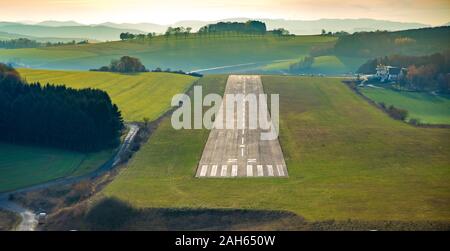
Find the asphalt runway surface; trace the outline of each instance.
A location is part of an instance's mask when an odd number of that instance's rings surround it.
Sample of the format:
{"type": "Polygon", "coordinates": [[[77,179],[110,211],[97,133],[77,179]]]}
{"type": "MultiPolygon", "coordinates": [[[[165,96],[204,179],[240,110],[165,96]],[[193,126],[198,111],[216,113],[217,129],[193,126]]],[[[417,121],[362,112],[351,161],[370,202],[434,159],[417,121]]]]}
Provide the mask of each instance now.
{"type": "MultiPolygon", "coordinates": [[[[240,106],[235,105],[232,111],[226,104],[226,99],[224,99],[221,105],[217,118],[221,117],[229,112],[232,116],[226,117],[222,120],[216,119],[213,130],[211,130],[200,161],[195,176],[199,178],[242,178],[246,177],[250,178],[265,177],[288,177],[288,172],[278,138],[271,140],[261,140],[261,133],[269,131],[260,129],[260,127],[251,126],[253,115],[259,111],[251,108],[248,104],[240,106]],[[226,123],[233,123],[235,126],[231,129],[225,129],[226,123]],[[222,128],[217,125],[223,125],[222,128]],[[237,124],[241,124],[240,128],[237,124]]],[[[225,91],[225,94],[244,94],[245,98],[249,94],[256,94],[256,97],[264,93],[260,76],[240,75],[231,75],[228,79],[225,91]]],[[[269,115],[267,105],[258,107],[258,109],[264,109],[269,115]]],[[[259,124],[260,115],[256,119],[259,124]]]]}

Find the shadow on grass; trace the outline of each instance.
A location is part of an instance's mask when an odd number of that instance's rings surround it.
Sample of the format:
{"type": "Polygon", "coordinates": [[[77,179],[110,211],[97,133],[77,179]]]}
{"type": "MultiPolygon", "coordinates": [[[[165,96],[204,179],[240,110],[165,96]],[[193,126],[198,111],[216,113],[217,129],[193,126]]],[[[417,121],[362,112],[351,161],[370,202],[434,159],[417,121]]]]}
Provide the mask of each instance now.
{"type": "Polygon", "coordinates": [[[149,231],[160,230],[164,231],[189,230],[288,230],[315,231],[344,230],[405,230],[409,231],[420,230],[450,230],[450,222],[419,221],[415,222],[397,221],[361,221],[357,220],[337,221],[332,220],[309,222],[302,217],[287,211],[228,209],[203,209],[181,208],[148,208],[138,209],[125,202],[115,198],[104,198],[90,207],[78,208],[63,211],[51,218],[43,230],[67,230],[71,229],[100,231],[105,230],[111,231],[124,230],[140,230],[149,231]]]}

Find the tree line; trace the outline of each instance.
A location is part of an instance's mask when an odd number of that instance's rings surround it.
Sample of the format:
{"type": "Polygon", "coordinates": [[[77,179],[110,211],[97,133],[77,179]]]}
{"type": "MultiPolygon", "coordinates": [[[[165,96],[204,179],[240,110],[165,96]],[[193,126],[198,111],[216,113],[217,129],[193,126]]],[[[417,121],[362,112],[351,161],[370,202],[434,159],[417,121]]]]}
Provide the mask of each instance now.
{"type": "Polygon", "coordinates": [[[398,86],[405,88],[423,91],[424,90],[437,90],[443,93],[450,93],[450,51],[439,53],[435,53],[430,55],[420,56],[416,56],[394,55],[376,58],[369,60],[358,69],[358,73],[367,74],[372,74],[376,72],[377,65],[388,65],[403,68],[407,68],[407,72],[406,76],[402,76],[398,81],[398,86]]]}
{"type": "MultiPolygon", "coordinates": [[[[288,36],[290,35],[289,31],[283,28],[279,28],[271,30],[267,30],[265,23],[258,21],[252,21],[250,20],[246,22],[220,22],[215,24],[211,24],[201,27],[196,34],[200,36],[206,36],[229,35],[235,34],[240,35],[259,35],[270,34],[278,36],[288,36]]],[[[178,37],[182,37],[187,38],[192,32],[192,28],[180,26],[181,27],[168,27],[162,36],[168,37],[173,36],[178,37]]],[[[156,33],[140,34],[134,34],[127,32],[120,34],[120,40],[139,40],[150,39],[158,35],[156,33]]]]}
{"type": "Polygon", "coordinates": [[[86,152],[99,150],[117,146],[120,141],[120,135],[123,128],[123,120],[117,106],[111,102],[110,98],[106,92],[95,89],[83,89],[77,90],[63,86],[35,83],[27,84],[14,69],[4,64],[0,64],[0,132],[0,140],[6,142],[55,147],[86,152]]]}
{"type": "Polygon", "coordinates": [[[30,48],[48,47],[55,46],[68,45],[83,44],[87,44],[88,42],[87,40],[76,42],[75,40],[68,42],[57,42],[53,43],[49,42],[42,43],[35,40],[31,40],[26,38],[20,38],[16,39],[6,40],[1,40],[0,43],[0,48],[9,49],[30,48]]]}

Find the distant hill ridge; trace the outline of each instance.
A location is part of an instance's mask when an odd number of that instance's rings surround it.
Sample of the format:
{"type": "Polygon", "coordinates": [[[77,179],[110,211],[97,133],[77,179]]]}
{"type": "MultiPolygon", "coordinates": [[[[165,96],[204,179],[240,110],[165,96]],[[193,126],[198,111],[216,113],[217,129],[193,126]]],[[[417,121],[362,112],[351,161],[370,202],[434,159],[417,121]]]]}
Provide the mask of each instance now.
{"type": "Polygon", "coordinates": [[[192,27],[194,32],[203,26],[220,22],[244,22],[250,20],[256,20],[264,22],[267,26],[267,29],[285,28],[293,34],[302,35],[319,34],[323,29],[334,32],[339,31],[346,31],[351,33],[361,31],[368,31],[383,30],[394,31],[430,27],[430,25],[419,23],[411,23],[369,19],[330,19],[308,20],[263,19],[247,18],[232,18],[213,21],[185,20],[177,22],[170,25],[163,25],[143,22],[139,23],[120,23],[106,22],[98,24],[92,24],[88,25],[79,23],[74,21],[45,21],[34,24],[29,24],[10,22],[0,22],[0,31],[38,37],[60,37],[64,38],[71,37],[76,37],[99,40],[119,40],[119,34],[123,32],[137,33],[145,33],[149,32],[164,33],[169,26],[175,27],[178,26],[192,27]]]}

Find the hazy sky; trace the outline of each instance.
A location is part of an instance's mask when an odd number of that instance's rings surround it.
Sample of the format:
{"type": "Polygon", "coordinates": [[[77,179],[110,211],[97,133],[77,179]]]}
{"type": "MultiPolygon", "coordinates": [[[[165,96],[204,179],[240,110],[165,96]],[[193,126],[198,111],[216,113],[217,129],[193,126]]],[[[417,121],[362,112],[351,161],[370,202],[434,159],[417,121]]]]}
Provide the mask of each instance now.
{"type": "Polygon", "coordinates": [[[324,18],[365,18],[384,19],[396,21],[418,22],[435,25],[439,25],[450,22],[450,0],[303,0],[0,0],[0,21],[20,21],[29,20],[33,21],[52,20],[73,20],[83,23],[98,23],[107,21],[118,22],[149,22],[167,24],[182,20],[213,20],[236,17],[297,19],[308,20],[324,18]]]}

